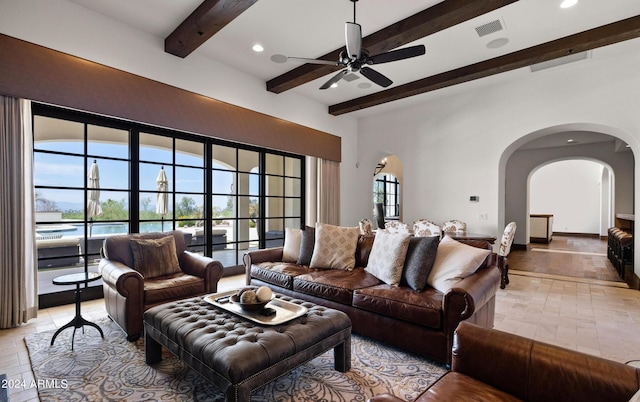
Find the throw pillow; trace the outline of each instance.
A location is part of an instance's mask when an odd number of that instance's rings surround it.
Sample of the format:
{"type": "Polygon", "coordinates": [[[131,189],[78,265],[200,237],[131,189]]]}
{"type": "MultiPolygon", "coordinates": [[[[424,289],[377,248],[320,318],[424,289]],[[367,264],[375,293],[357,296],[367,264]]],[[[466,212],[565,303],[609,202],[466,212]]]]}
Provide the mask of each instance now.
{"type": "Polygon", "coordinates": [[[359,227],[346,227],[336,226],[317,222],[316,227],[314,248],[310,266],[314,268],[343,269],[350,270],[354,268],[355,264],[355,253],[359,236],[359,227]]]}
{"type": "Polygon", "coordinates": [[[491,250],[478,248],[464,244],[453,239],[449,236],[445,236],[440,243],[437,250],[434,265],[428,278],[427,283],[439,291],[445,293],[461,280],[474,273],[480,266],[491,252],[491,250]]]}
{"type": "Polygon", "coordinates": [[[376,277],[387,284],[393,286],[397,286],[400,282],[403,268],[411,235],[408,233],[390,233],[383,231],[379,231],[376,235],[365,271],[376,277]]]}
{"type": "Polygon", "coordinates": [[[285,237],[283,251],[282,261],[294,263],[298,261],[300,253],[300,249],[302,236],[302,230],[293,228],[285,228],[285,237]]]}
{"type": "Polygon", "coordinates": [[[309,266],[310,264],[313,253],[315,241],[315,228],[307,226],[302,230],[301,237],[299,256],[297,263],[299,265],[309,266]]]}
{"type": "Polygon", "coordinates": [[[429,237],[413,237],[410,239],[403,270],[401,283],[406,285],[419,292],[423,291],[427,284],[427,280],[430,274],[434,264],[438,247],[439,239],[436,235],[429,237]]]}
{"type": "Polygon", "coordinates": [[[181,271],[177,257],[175,239],[170,235],[156,239],[130,239],[129,243],[134,257],[134,269],[140,273],[144,278],[151,278],[165,275],[169,275],[181,271]]]}

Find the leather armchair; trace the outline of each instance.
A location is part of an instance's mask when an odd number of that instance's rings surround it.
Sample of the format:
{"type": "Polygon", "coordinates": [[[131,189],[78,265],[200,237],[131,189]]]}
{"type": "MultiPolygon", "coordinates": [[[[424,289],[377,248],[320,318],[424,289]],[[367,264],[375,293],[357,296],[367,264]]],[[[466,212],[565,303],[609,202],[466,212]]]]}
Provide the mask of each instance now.
{"type": "Polygon", "coordinates": [[[218,283],[223,273],[223,268],[221,263],[210,258],[186,251],[184,234],[180,231],[109,236],[104,240],[103,257],[99,265],[99,271],[102,275],[105,304],[109,315],[125,332],[129,341],[134,341],[143,334],[143,314],[149,307],[177,300],[216,292],[218,283]],[[174,236],[180,272],[153,277],[145,277],[135,269],[134,256],[129,243],[130,239],[158,239],[168,235],[174,236]]]}
{"type": "MultiPolygon", "coordinates": [[[[617,401],[628,401],[640,387],[640,369],[620,363],[496,330],[484,328],[462,321],[456,330],[452,356],[452,369],[416,398],[415,402],[460,400],[487,401],[578,401],[582,402],[617,401]]],[[[378,394],[367,402],[403,402],[400,398],[387,394],[378,394]]]]}

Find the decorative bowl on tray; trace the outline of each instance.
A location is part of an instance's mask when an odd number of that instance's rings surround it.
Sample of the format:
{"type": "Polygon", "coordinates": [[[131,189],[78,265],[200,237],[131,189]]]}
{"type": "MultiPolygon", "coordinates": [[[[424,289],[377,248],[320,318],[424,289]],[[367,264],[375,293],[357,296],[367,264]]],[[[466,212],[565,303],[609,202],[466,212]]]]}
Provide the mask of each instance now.
{"type": "Polygon", "coordinates": [[[255,311],[263,309],[275,296],[268,287],[264,286],[259,288],[251,287],[240,289],[238,293],[229,298],[230,302],[239,305],[243,310],[250,311],[255,311]],[[241,296],[245,292],[253,292],[253,295],[249,295],[241,296]]]}

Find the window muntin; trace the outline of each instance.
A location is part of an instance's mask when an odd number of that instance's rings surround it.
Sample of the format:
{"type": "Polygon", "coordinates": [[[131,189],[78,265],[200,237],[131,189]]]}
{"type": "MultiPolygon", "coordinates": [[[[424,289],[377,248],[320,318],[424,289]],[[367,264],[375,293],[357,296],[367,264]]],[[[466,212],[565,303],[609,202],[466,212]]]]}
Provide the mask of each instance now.
{"type": "MultiPolygon", "coordinates": [[[[304,222],[303,213],[304,157],[270,151],[162,129],[42,105],[34,104],[34,137],[35,185],[40,204],[38,227],[50,232],[64,225],[78,241],[77,252],[57,258],[62,261],[72,257],[78,262],[72,268],[76,271],[95,269],[100,254],[86,248],[87,244],[116,233],[180,230],[190,233],[193,240],[189,246],[190,251],[212,255],[226,266],[240,265],[243,254],[249,249],[262,247],[275,237],[282,243],[284,226],[300,227],[304,222]],[[85,212],[89,189],[87,175],[94,160],[100,168],[100,198],[103,214],[89,218],[85,212]],[[156,180],[161,168],[167,176],[167,212],[163,215],[157,214],[158,184],[156,180]],[[43,214],[54,205],[63,205],[53,214],[43,214]],[[270,231],[268,240],[259,233],[270,231]],[[208,240],[204,235],[206,230],[212,235],[208,240]]],[[[48,291],[59,292],[61,288],[57,287],[48,291]]]]}

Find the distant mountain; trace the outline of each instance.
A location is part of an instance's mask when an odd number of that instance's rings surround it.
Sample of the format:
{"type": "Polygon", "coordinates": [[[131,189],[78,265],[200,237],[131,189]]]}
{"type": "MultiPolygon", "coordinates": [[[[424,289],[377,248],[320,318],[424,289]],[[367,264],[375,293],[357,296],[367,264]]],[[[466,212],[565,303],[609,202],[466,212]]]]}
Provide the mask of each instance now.
{"type": "Polygon", "coordinates": [[[83,202],[56,202],[56,204],[58,208],[61,212],[74,211],[83,210],[84,206],[83,202]]]}

